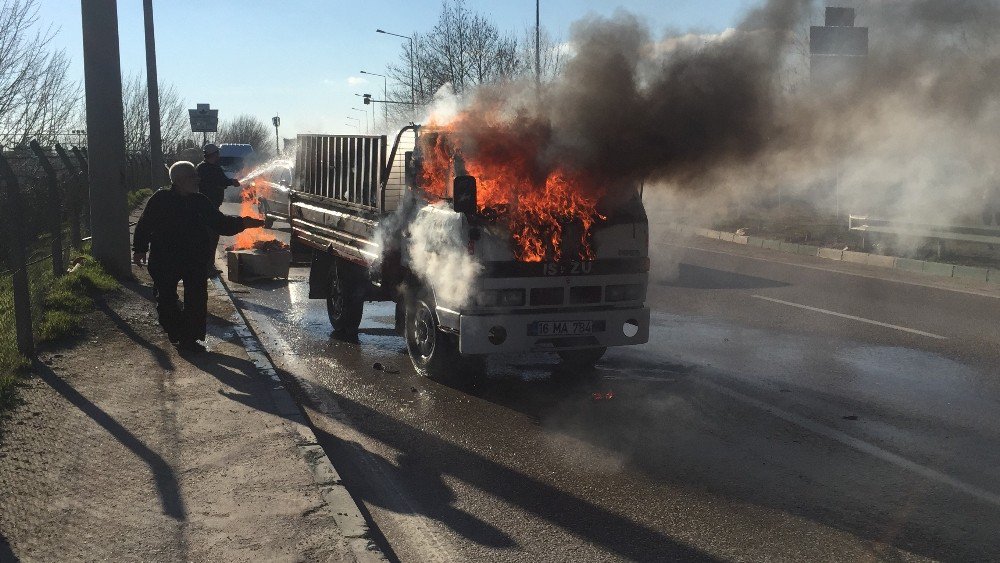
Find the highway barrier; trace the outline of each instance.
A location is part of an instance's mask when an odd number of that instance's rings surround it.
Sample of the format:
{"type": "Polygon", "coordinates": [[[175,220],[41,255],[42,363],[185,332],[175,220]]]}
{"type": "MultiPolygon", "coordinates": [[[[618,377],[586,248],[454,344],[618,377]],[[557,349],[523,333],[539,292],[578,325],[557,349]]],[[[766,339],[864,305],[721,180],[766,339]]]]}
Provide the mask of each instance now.
{"type": "Polygon", "coordinates": [[[922,273],[928,275],[966,279],[1000,285],[1000,268],[986,268],[957,265],[899,257],[819,247],[751,236],[745,236],[708,229],[676,225],[665,227],[676,234],[693,235],[787,253],[811,256],[825,259],[922,273]]]}

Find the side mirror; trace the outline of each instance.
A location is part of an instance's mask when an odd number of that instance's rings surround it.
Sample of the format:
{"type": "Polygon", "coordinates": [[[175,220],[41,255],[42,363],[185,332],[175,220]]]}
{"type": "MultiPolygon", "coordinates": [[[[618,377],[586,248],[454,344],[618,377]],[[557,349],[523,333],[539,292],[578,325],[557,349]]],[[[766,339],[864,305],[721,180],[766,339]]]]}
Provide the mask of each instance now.
{"type": "Polygon", "coordinates": [[[421,174],[422,163],[420,158],[415,156],[413,151],[406,151],[404,154],[404,168],[405,184],[411,188],[417,188],[418,179],[421,174]]]}
{"type": "Polygon", "coordinates": [[[477,183],[475,177],[466,175],[462,175],[455,178],[453,185],[453,208],[455,212],[471,215],[477,213],[477,183]]]}

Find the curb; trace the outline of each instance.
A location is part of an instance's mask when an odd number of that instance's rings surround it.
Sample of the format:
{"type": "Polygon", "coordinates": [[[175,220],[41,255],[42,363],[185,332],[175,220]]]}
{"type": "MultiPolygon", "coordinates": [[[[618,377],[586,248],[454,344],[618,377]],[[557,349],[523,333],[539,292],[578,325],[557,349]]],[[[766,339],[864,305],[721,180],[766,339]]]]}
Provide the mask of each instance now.
{"type": "Polygon", "coordinates": [[[359,506],[344,485],[338,473],[327,456],[299,407],[283,383],[261,342],[250,327],[249,322],[224,280],[217,276],[211,281],[232,304],[237,313],[233,316],[234,329],[259,375],[271,382],[270,395],[286,429],[293,437],[300,454],[308,465],[313,475],[314,483],[319,487],[321,495],[331,511],[334,520],[355,559],[360,562],[384,562],[389,560],[371,537],[372,527],[359,506]]]}
{"type": "Polygon", "coordinates": [[[681,234],[695,235],[785,253],[812,256],[825,259],[920,273],[934,276],[966,279],[1000,285],[1000,269],[965,266],[906,258],[818,247],[750,236],[738,236],[730,233],[708,229],[682,226],[668,229],[681,234]]]}

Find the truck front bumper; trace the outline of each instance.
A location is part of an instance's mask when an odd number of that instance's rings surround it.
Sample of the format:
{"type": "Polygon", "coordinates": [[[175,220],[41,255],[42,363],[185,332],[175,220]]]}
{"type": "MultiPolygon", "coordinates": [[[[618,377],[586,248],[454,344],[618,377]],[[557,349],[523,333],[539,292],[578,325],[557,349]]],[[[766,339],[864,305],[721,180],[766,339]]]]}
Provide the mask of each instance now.
{"type": "Polygon", "coordinates": [[[650,313],[648,308],[639,308],[586,311],[567,313],[548,313],[528,312],[520,314],[482,315],[461,315],[459,321],[459,339],[460,351],[465,354],[511,353],[534,351],[556,352],[590,348],[642,344],[648,342],[650,313]],[[573,335],[553,334],[538,335],[537,323],[589,323],[593,330],[588,334],[577,334],[573,335]]]}

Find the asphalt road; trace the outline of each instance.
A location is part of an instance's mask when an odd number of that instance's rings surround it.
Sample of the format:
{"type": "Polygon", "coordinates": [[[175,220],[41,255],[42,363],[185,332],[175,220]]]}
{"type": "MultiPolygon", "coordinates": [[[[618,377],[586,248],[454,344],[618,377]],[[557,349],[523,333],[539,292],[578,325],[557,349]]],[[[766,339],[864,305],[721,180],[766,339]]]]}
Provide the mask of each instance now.
{"type": "Polygon", "coordinates": [[[315,407],[309,412],[339,472],[401,561],[814,560],[995,560],[1000,558],[1000,444],[997,323],[1000,313],[1000,289],[747,248],[705,239],[685,241],[660,240],[649,293],[654,323],[648,345],[611,350],[601,364],[598,382],[572,384],[551,379],[557,360],[544,355],[492,358],[487,379],[450,387],[416,376],[392,327],[392,304],[367,304],[359,345],[332,340],[323,302],[307,300],[306,268],[293,268],[290,280],[230,286],[278,368],[303,380],[315,407]]]}

